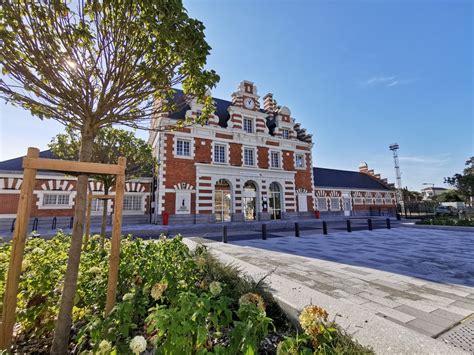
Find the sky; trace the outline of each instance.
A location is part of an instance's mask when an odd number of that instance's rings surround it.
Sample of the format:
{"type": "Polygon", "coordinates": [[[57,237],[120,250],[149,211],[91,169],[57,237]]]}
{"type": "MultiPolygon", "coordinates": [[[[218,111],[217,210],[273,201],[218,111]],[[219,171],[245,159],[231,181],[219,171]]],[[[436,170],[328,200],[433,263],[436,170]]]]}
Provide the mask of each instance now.
{"type": "MultiPolygon", "coordinates": [[[[279,104],[289,107],[294,118],[313,135],[313,163],[317,166],[355,171],[363,161],[391,182],[395,182],[392,152],[387,147],[392,143],[398,143],[403,186],[415,190],[423,188],[425,182],[443,187],[444,177],[463,171],[465,161],[474,154],[473,35],[474,6],[471,0],[434,0],[298,1],[186,0],[184,4],[190,16],[200,19],[206,26],[206,38],[212,49],[207,66],[217,71],[221,79],[212,92],[213,96],[229,100],[241,80],[254,81],[261,98],[270,91],[279,104]]],[[[0,161],[25,154],[28,145],[45,149],[53,136],[65,129],[55,121],[41,121],[24,110],[0,103],[0,161]]],[[[136,132],[146,139],[147,132],[136,132]]]]}

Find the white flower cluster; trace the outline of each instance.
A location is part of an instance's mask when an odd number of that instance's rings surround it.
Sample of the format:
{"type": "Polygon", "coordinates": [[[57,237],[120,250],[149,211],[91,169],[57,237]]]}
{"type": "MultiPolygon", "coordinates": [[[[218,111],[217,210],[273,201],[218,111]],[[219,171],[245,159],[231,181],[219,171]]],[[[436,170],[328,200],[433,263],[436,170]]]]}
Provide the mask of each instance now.
{"type": "Polygon", "coordinates": [[[147,343],[146,339],[142,336],[135,336],[131,341],[129,346],[133,353],[135,354],[139,354],[142,352],[146,350],[147,344],[147,343]]]}
{"type": "Polygon", "coordinates": [[[209,288],[211,294],[215,296],[219,295],[222,291],[222,287],[220,282],[216,281],[214,281],[210,283],[209,288]]]}
{"type": "Polygon", "coordinates": [[[165,290],[167,289],[168,285],[165,283],[156,283],[152,288],[150,293],[152,298],[155,300],[157,300],[161,298],[165,290]]]}
{"type": "Polygon", "coordinates": [[[110,354],[110,352],[112,349],[112,345],[109,341],[105,340],[102,340],[100,344],[99,342],[98,354],[110,354]]]}

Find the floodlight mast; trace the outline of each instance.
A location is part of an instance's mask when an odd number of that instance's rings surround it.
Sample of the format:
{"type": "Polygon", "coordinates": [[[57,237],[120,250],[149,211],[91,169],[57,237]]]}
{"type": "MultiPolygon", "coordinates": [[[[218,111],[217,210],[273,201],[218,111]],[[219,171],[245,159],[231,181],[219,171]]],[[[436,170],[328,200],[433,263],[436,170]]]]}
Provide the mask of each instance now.
{"type": "Polygon", "coordinates": [[[396,192],[398,202],[400,205],[402,214],[406,213],[405,212],[405,209],[403,197],[402,186],[400,167],[399,162],[398,153],[399,145],[396,143],[392,143],[394,144],[389,145],[389,149],[393,152],[393,156],[396,175],[396,179],[397,193],[396,192]]]}

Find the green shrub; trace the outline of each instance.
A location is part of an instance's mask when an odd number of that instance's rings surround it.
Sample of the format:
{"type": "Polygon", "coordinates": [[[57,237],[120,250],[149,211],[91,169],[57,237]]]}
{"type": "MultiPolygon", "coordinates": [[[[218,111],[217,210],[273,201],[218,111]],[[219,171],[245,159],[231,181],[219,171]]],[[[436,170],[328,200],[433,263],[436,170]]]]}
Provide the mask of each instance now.
{"type": "MultiPolygon", "coordinates": [[[[106,242],[104,250],[100,250],[100,237],[94,236],[82,254],[78,280],[77,294],[73,311],[73,324],[70,350],[75,353],[91,352],[104,354],[112,352],[123,354],[142,351],[147,347],[157,354],[184,353],[246,354],[251,355],[259,352],[265,338],[274,334],[281,340],[284,334],[294,334],[293,327],[265,287],[264,280],[256,281],[240,275],[235,267],[224,265],[208,254],[204,247],[199,247],[192,253],[179,236],[172,239],[161,238],[154,241],[146,241],[129,236],[122,239],[121,246],[117,302],[111,313],[104,317],[110,247],[110,241],[106,242]]],[[[18,331],[15,351],[20,353],[43,352],[50,346],[54,324],[57,316],[71,238],[59,232],[52,240],[27,239],[20,281],[17,312],[18,331]]],[[[329,353],[335,349],[340,353],[355,346],[349,337],[344,338],[341,332],[330,327],[327,334],[331,336],[331,340],[321,342],[329,353]]],[[[6,270],[8,266],[11,243],[0,244],[0,296],[3,300],[6,270]]],[[[295,343],[289,337],[281,347],[295,343]]],[[[296,347],[304,354],[304,347],[308,345],[302,343],[296,347]]]]}

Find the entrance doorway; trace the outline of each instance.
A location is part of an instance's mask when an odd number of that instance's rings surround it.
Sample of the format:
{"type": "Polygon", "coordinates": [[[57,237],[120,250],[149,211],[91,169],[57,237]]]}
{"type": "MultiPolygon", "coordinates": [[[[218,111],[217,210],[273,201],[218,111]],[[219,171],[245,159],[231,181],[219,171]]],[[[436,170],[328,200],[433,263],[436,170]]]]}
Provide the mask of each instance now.
{"type": "Polygon", "coordinates": [[[257,218],[257,188],[256,184],[252,181],[247,181],[244,185],[242,197],[244,217],[246,221],[255,221],[257,218]]]}
{"type": "Polygon", "coordinates": [[[270,184],[269,205],[269,209],[270,217],[272,220],[281,219],[281,210],[282,198],[281,189],[279,184],[275,182],[274,182],[270,184]]]}
{"type": "Polygon", "coordinates": [[[225,179],[221,179],[217,181],[215,187],[214,202],[215,210],[215,214],[216,222],[231,222],[231,206],[232,202],[231,189],[230,183],[225,179]]]}

